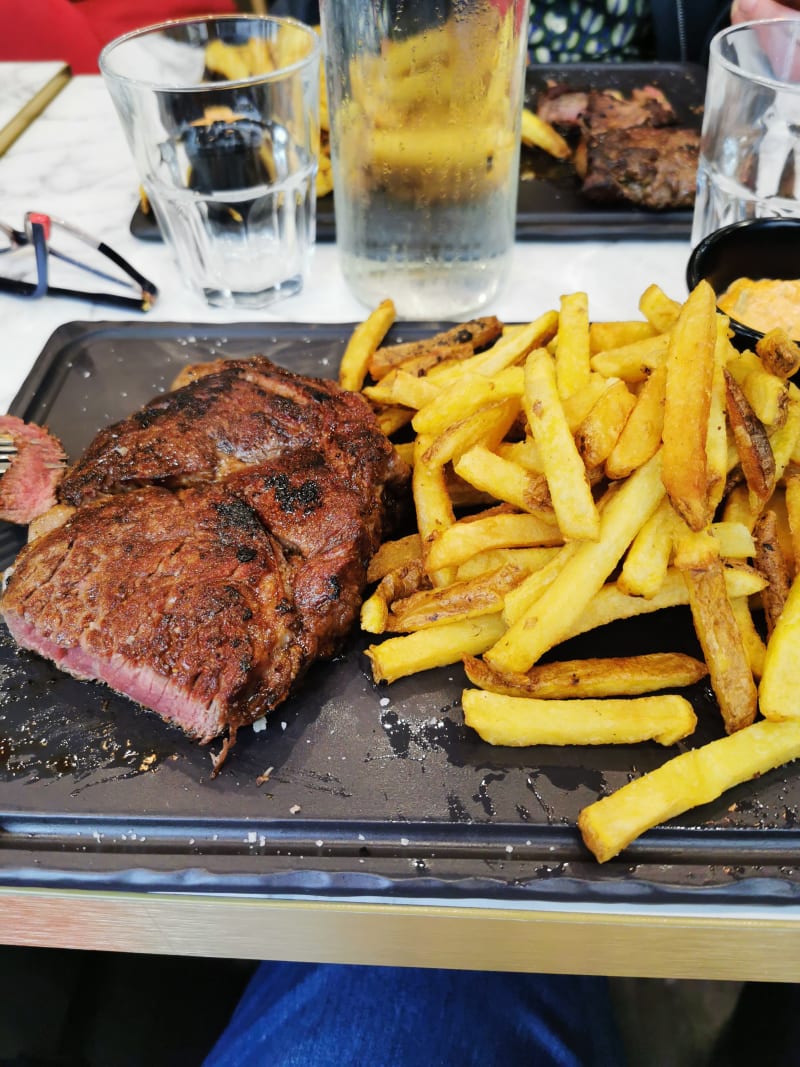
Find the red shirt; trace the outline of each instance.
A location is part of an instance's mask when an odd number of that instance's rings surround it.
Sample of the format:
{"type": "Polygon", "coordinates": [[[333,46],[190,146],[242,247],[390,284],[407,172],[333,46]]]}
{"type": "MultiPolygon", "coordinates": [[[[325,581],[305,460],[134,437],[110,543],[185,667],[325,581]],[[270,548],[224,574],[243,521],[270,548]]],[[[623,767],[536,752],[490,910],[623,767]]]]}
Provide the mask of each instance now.
{"type": "Polygon", "coordinates": [[[0,23],[4,28],[0,38],[0,61],[45,60],[62,60],[69,63],[74,74],[98,73],[97,58],[102,47],[116,36],[150,24],[174,18],[183,18],[197,15],[236,13],[234,0],[24,0],[0,0],[0,23]]]}

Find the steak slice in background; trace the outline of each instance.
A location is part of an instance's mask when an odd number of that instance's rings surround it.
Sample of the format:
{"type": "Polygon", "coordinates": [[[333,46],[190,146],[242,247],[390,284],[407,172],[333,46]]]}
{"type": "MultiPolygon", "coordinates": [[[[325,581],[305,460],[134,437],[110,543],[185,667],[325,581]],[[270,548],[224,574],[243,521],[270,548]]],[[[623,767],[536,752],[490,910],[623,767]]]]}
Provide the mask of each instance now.
{"type": "Polygon", "coordinates": [[[16,450],[8,468],[0,478],[0,520],[25,525],[52,507],[56,501],[56,490],[65,469],[66,457],[61,444],[45,429],[10,415],[0,415],[0,436],[10,438],[16,450]]]}
{"type": "Polygon", "coordinates": [[[576,157],[576,167],[583,176],[582,192],[590,199],[606,203],[626,201],[641,207],[656,210],[688,208],[694,204],[700,137],[698,131],[681,127],[635,127],[630,129],[614,130],[597,139],[586,139],[583,165],[576,157]]]}

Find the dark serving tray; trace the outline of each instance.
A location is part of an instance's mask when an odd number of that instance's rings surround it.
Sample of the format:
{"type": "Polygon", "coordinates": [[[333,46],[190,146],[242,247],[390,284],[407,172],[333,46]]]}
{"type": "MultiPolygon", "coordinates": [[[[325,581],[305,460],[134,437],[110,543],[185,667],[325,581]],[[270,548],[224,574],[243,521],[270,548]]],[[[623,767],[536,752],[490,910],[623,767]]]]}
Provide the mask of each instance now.
{"type": "MultiPolygon", "coordinates": [[[[597,205],[584,197],[571,162],[555,160],[543,151],[522,146],[517,214],[518,236],[529,238],[581,237],[586,238],[671,238],[689,236],[692,222],[692,210],[646,211],[631,205],[597,205]]],[[[565,84],[576,90],[594,89],[615,90],[628,94],[635,88],[651,85],[662,90],[674,108],[679,124],[701,129],[707,71],[699,65],[672,63],[581,64],[531,65],[526,76],[526,105],[535,110],[536,95],[550,83],[565,84]]]]}
{"type": "MultiPolygon", "coordinates": [[[[555,160],[543,151],[522,146],[517,208],[516,236],[518,240],[565,238],[604,239],[689,237],[692,223],[692,211],[647,211],[626,205],[598,205],[585,198],[571,162],[555,160]]],[[[699,65],[671,63],[580,64],[531,65],[526,72],[526,106],[535,107],[536,94],[552,82],[565,83],[576,89],[616,89],[626,93],[649,84],[661,89],[673,105],[680,123],[700,129],[705,92],[706,70],[699,65]]],[[[335,240],[334,200],[332,194],[317,201],[317,239],[324,241],[335,240]]],[[[144,213],[139,206],[131,219],[131,232],[139,238],[160,240],[161,236],[154,215],[144,213]]]]}
{"type": "MultiPolygon", "coordinates": [[[[621,857],[600,867],[583,847],[574,824],[580,808],[672,754],[654,744],[593,748],[492,748],[464,726],[459,702],[465,679],[460,666],[432,671],[385,686],[374,686],[359,633],[336,661],[315,666],[296,696],[275,711],[262,732],[244,729],[219,778],[211,781],[209,753],[154,716],[98,684],[77,682],[31,653],[19,651],[0,625],[0,884],[173,891],[268,892],[604,902],[792,902],[800,900],[800,784],[796,770],[777,770],[643,836],[621,857]],[[256,782],[271,767],[268,782],[256,782]]],[[[350,327],[342,325],[199,325],[140,323],[68,323],[52,336],[11,408],[14,415],[47,424],[74,457],[98,429],[166,389],[178,369],[191,360],[262,352],[297,371],[334,377],[350,327]]],[[[564,650],[571,655],[696,648],[688,612],[677,610],[595,632],[564,650]]],[[[702,684],[691,693],[701,721],[692,746],[721,735],[720,716],[702,684]]],[[[0,524],[0,568],[10,564],[23,539],[20,529],[0,524]]],[[[414,338],[436,327],[403,323],[394,337],[414,338]]]]}
{"type": "MultiPolygon", "coordinates": [[[[333,194],[331,193],[324,197],[317,199],[316,214],[316,237],[318,241],[335,241],[335,227],[333,194]]],[[[152,209],[145,213],[140,202],[135,210],[130,223],[130,230],[133,236],[143,240],[162,241],[162,236],[155,215],[152,209]]]]}

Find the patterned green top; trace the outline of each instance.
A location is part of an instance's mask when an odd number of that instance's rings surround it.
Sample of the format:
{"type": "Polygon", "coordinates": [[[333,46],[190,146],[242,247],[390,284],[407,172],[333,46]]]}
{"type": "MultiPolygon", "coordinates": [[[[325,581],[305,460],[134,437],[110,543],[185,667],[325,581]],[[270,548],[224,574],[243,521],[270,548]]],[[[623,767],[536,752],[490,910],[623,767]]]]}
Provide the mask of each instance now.
{"type": "Polygon", "coordinates": [[[529,52],[532,62],[545,63],[609,61],[633,60],[647,57],[650,51],[649,0],[532,0],[530,7],[529,52]]]}

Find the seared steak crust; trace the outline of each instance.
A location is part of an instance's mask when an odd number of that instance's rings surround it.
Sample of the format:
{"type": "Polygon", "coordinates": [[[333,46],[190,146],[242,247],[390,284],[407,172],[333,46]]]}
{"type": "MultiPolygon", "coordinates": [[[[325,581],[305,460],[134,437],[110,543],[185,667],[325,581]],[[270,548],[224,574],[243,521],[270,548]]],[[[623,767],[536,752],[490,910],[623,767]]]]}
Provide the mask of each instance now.
{"type": "Polygon", "coordinates": [[[591,199],[603,202],[627,201],[642,207],[656,210],[689,208],[694,202],[700,139],[697,131],[679,127],[642,127],[610,131],[596,140],[589,138],[586,143],[586,172],[582,190],[591,199]]]}
{"type": "Polygon", "coordinates": [[[19,555],[0,607],[10,631],[20,645],[35,650],[78,677],[100,679],[204,742],[227,732],[226,752],[240,726],[255,721],[283,701],[314,658],[332,655],[358,615],[369,559],[379,544],[395,498],[407,483],[407,470],[381,432],[364,398],[343,392],[334,383],[302,378],[259,358],[219,363],[195,375],[187,386],[159,398],[129,418],[101,432],[67,474],[60,491],[68,518],[28,544],[19,555]]]}

